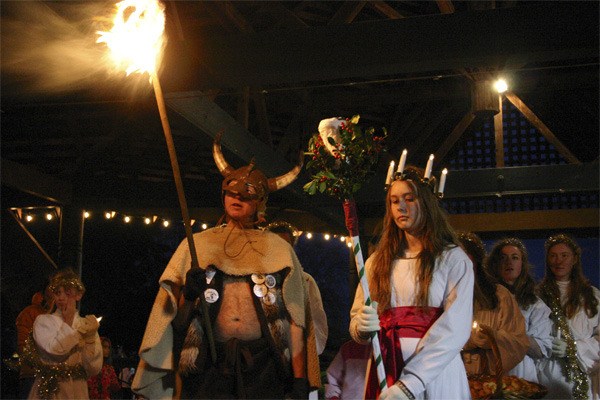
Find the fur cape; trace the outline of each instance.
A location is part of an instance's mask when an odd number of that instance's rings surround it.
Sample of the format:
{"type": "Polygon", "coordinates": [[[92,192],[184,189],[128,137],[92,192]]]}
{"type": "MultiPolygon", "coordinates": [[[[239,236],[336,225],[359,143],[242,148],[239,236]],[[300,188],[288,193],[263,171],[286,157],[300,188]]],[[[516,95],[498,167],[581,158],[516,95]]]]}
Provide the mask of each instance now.
{"type": "MultiPolygon", "coordinates": [[[[291,246],[277,235],[268,231],[244,229],[228,226],[222,226],[194,234],[194,241],[198,256],[199,266],[205,268],[212,264],[227,274],[240,276],[255,273],[267,274],[279,271],[286,267],[291,269],[283,283],[282,292],[285,307],[294,322],[305,330],[307,361],[306,367],[309,384],[312,388],[320,388],[320,370],[316,347],[314,328],[310,314],[309,299],[302,274],[303,270],[291,246]]],[[[185,276],[191,265],[191,260],[188,243],[184,239],[177,249],[168,264],[159,281],[160,285],[147,325],[139,352],[140,362],[132,384],[133,391],[152,399],[169,399],[173,397],[174,391],[176,366],[174,362],[173,345],[174,333],[171,323],[177,313],[177,301],[172,289],[174,285],[181,287],[185,284],[185,276]]]]}

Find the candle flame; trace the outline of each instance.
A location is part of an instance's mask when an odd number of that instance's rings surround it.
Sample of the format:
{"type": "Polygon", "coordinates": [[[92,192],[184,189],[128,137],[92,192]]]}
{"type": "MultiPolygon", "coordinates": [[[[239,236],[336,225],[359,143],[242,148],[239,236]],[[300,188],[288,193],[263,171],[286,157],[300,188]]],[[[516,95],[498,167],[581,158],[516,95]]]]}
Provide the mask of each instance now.
{"type": "Polygon", "coordinates": [[[105,43],[111,52],[111,57],[117,68],[125,70],[127,75],[136,72],[143,73],[147,72],[151,74],[156,72],[165,43],[164,35],[165,18],[163,5],[158,0],[125,0],[116,4],[116,14],[113,20],[113,27],[108,31],[98,31],[97,43],[105,43]]]}
{"type": "Polygon", "coordinates": [[[473,321],[472,328],[476,330],[477,328],[478,330],[478,323],[477,321],[473,321]]]}

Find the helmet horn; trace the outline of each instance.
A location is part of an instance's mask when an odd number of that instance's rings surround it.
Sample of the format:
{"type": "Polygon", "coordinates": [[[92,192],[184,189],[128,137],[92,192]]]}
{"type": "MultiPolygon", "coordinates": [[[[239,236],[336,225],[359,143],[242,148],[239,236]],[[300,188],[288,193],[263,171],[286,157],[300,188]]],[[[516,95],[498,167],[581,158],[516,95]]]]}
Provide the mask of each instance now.
{"type": "Polygon", "coordinates": [[[214,139],[213,148],[213,157],[216,165],[220,172],[224,177],[233,171],[232,167],[226,161],[222,152],[220,143],[221,137],[223,133],[223,129],[219,132],[218,132],[214,139]]]}
{"type": "Polygon", "coordinates": [[[273,192],[277,190],[281,189],[293,182],[297,177],[300,172],[303,165],[303,154],[304,153],[300,152],[299,163],[295,167],[285,174],[278,177],[268,179],[268,184],[269,192],[273,192]]]}

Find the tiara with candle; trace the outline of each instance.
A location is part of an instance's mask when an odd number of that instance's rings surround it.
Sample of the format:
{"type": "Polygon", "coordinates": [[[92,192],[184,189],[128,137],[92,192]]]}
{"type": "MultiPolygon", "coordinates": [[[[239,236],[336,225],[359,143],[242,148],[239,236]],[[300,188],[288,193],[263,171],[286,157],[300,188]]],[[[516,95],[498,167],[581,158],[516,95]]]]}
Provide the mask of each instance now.
{"type": "Polygon", "coordinates": [[[405,148],[402,153],[398,164],[398,168],[394,171],[395,162],[391,160],[387,173],[385,184],[385,190],[388,190],[394,180],[411,180],[427,187],[439,198],[443,198],[446,179],[448,171],[446,168],[443,169],[440,178],[439,183],[436,188],[436,181],[435,177],[432,177],[432,170],[434,155],[430,155],[422,178],[416,169],[410,168],[405,169],[407,155],[407,151],[405,148]]]}

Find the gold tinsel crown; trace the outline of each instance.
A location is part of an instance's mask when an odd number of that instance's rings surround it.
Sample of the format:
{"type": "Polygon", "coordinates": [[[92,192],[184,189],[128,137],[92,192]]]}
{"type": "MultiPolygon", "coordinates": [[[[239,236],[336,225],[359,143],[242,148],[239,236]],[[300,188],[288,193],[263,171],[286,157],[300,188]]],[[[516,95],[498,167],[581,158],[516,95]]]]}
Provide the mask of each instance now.
{"type": "Polygon", "coordinates": [[[85,288],[78,275],[73,271],[68,269],[57,272],[51,279],[49,286],[50,290],[54,292],[55,291],[62,287],[65,289],[75,289],[81,293],[85,292],[85,288]]]}

